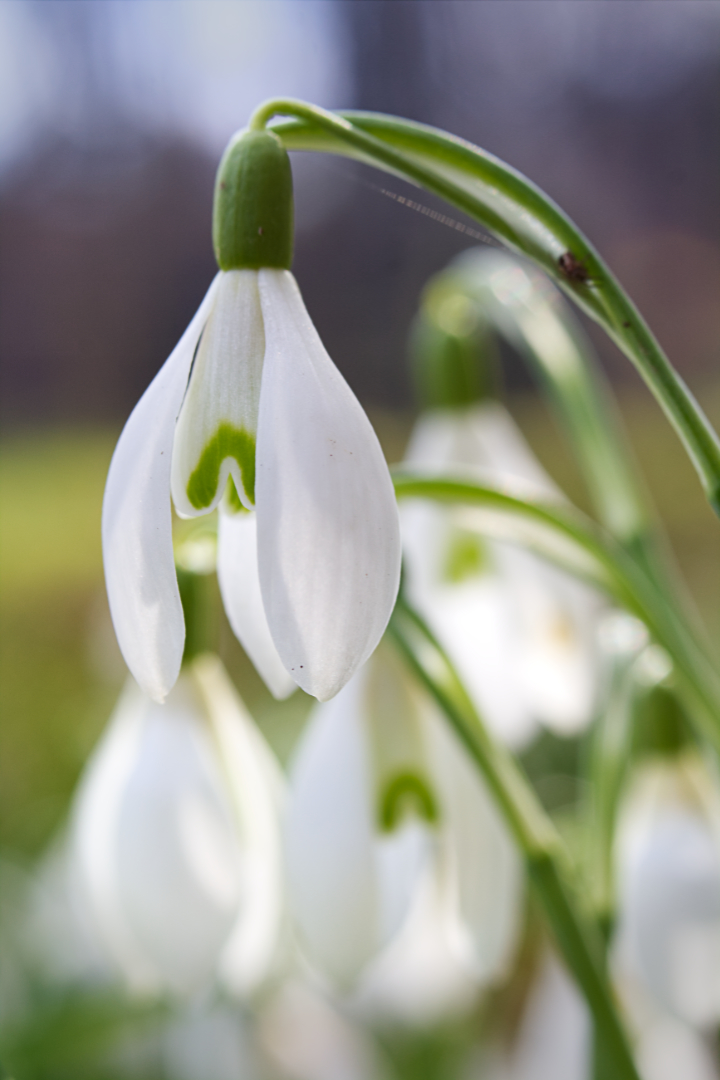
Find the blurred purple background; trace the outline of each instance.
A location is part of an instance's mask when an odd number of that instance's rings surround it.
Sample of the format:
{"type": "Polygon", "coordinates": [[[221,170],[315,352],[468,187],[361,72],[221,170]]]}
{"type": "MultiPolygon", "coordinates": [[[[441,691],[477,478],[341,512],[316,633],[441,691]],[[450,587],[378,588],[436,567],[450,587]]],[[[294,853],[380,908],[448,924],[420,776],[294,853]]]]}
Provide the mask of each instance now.
{"type": "MultiPolygon", "coordinates": [[[[7,429],[31,422],[121,421],[181,333],[214,272],[209,229],[214,171],[225,142],[258,102],[273,95],[294,95],[328,106],[383,110],[444,127],[489,149],[527,174],[555,198],[599,247],[648,318],[676,365],[696,385],[716,372],[719,354],[720,244],[717,203],[720,175],[720,4],[707,0],[670,2],[575,0],[457,2],[453,0],[307,0],[262,2],[223,0],[5,0],[0,6],[0,123],[2,416],[7,429]]],[[[397,407],[411,402],[404,357],[406,330],[424,280],[469,243],[466,237],[383,196],[375,185],[389,183],[371,170],[335,159],[295,155],[298,237],[295,268],[310,310],[334,359],[365,403],[397,407]]],[[[634,379],[625,361],[601,344],[613,376],[634,379]]],[[[510,384],[524,378],[510,360],[510,384]]]]}

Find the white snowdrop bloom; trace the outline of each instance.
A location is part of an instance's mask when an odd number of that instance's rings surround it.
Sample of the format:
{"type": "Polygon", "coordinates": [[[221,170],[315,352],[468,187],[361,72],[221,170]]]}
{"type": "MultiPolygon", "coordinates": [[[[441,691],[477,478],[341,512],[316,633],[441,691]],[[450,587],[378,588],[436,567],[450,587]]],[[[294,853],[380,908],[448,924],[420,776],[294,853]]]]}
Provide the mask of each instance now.
{"type": "Polygon", "coordinates": [[[163,707],[152,701],[130,681],[80,783],[71,818],[68,856],[75,897],[109,959],[132,992],[189,995],[218,978],[232,993],[247,994],[263,983],[279,963],[283,940],[284,917],[280,820],[284,784],[276,761],[242,704],[217,658],[205,653],[186,666],[163,707]]]}
{"type": "Polygon", "coordinates": [[[171,498],[180,516],[206,515],[222,503],[219,570],[223,595],[233,627],[273,692],[282,697],[296,684],[323,701],[333,696],[372,653],[386,626],[397,595],[400,567],[399,524],[393,488],[378,440],[361,406],[323,347],[289,268],[292,255],[292,183],[289,160],[275,135],[250,131],[231,142],[219,170],[215,209],[215,243],[220,271],[181,340],[136,407],[124,429],[110,466],[103,511],[103,543],[106,579],[113,621],[125,660],[142,689],[161,702],[177,678],[183,653],[184,623],[173,562],[171,498]],[[225,519],[225,513],[253,514],[257,532],[225,519]]]}
{"type": "MultiPolygon", "coordinates": [[[[427,699],[410,682],[390,646],[384,646],[332,702],[315,708],[291,770],[286,833],[289,898],[304,952],[314,967],[344,989],[352,988],[373,959],[396,938],[411,911],[415,912],[415,928],[408,931],[416,943],[422,939],[423,955],[414,956],[430,978],[451,953],[453,962],[477,987],[502,976],[514,947],[522,892],[520,861],[480,777],[427,699]],[[435,941],[425,928],[436,919],[438,928],[435,941]]],[[[397,988],[412,978],[413,948],[400,944],[373,978],[372,996],[396,997],[397,988]]]]}
{"type": "MultiPolygon", "coordinates": [[[[594,625],[602,603],[594,590],[530,552],[482,536],[478,515],[471,509],[440,506],[409,499],[401,507],[402,534],[407,567],[407,593],[445,647],[489,728],[509,746],[526,746],[542,724],[559,734],[575,734],[590,721],[595,700],[598,674],[594,625]]],[[[511,491],[557,502],[564,497],[538,463],[507,411],[499,403],[486,401],[461,408],[431,410],[419,417],[404,460],[408,467],[427,473],[440,472],[508,486],[511,491]]]]}
{"type": "Polygon", "coordinates": [[[627,969],[658,1005],[686,1023],[704,1031],[720,1021],[720,796],[702,760],[687,752],[680,757],[647,763],[639,772],[620,821],[617,852],[619,904],[619,951],[622,970],[627,969]]]}

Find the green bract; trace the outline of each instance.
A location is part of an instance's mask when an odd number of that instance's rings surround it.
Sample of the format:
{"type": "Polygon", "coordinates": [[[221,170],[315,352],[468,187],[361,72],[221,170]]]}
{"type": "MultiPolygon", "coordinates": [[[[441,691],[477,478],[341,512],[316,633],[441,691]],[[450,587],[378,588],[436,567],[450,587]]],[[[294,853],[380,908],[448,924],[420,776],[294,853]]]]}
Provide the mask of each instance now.
{"type": "Polygon", "coordinates": [[[292,263],[294,210],[291,166],[288,155],[276,135],[267,131],[244,131],[231,141],[221,160],[216,180],[213,217],[213,242],[217,263],[222,270],[272,268],[289,269],[292,263]]]}

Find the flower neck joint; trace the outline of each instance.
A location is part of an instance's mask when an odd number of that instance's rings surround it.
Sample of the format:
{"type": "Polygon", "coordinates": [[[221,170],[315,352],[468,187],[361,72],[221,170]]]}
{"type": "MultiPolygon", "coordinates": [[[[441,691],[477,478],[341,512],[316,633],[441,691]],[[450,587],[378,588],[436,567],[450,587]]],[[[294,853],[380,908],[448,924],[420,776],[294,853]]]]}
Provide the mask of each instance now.
{"type": "Polygon", "coordinates": [[[213,222],[213,240],[216,258],[221,270],[273,268],[289,269],[293,258],[294,216],[292,174],[288,155],[277,136],[268,131],[244,131],[232,139],[220,162],[215,187],[213,222]]]}

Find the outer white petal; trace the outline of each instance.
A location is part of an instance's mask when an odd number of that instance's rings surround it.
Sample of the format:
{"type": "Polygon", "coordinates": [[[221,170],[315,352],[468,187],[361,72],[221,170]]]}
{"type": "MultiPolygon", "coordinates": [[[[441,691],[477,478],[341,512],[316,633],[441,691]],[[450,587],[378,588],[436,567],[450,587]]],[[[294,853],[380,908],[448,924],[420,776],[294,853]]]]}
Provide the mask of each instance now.
{"type": "Polygon", "coordinates": [[[262,599],[258,569],[257,530],[255,513],[228,514],[221,512],[219,516],[217,562],[217,573],[224,606],[232,629],[273,695],[279,699],[284,699],[296,689],[296,684],[284,667],[271,636],[262,599]]]}
{"type": "Polygon", "coordinates": [[[175,507],[182,516],[191,517],[207,513],[218,504],[224,493],[229,475],[233,477],[238,494],[245,507],[253,506],[251,494],[246,493],[239,461],[229,454],[208,470],[208,483],[202,503],[190,501],[188,486],[206,448],[216,436],[220,425],[227,425],[251,438],[253,446],[247,450],[253,461],[265,342],[258,290],[258,272],[253,270],[234,270],[220,273],[216,297],[196,355],[191,378],[177,423],[173,447],[171,485],[175,507]]]}
{"type": "Polygon", "coordinates": [[[89,904],[108,948],[131,986],[138,990],[170,989],[185,994],[202,985],[210,976],[244,899],[243,864],[236,826],[198,700],[187,677],[182,676],[163,708],[153,703],[136,691],[128,691],[89,765],[73,814],[77,858],[89,904]]]}
{"type": "MultiPolygon", "coordinates": [[[[428,712],[427,721],[429,755],[441,802],[443,816],[441,826],[451,876],[455,882],[458,914],[467,936],[466,941],[478,980],[488,985],[502,977],[510,964],[517,941],[522,917],[523,879],[521,862],[512,840],[484,784],[443,719],[428,712]]],[[[458,948],[464,943],[459,937],[458,948]]]]}
{"type": "Polygon", "coordinates": [[[511,483],[514,489],[520,484],[540,495],[553,498],[562,498],[562,494],[537,460],[511,416],[500,403],[486,402],[463,409],[431,410],[420,417],[415,426],[405,456],[406,463],[423,470],[452,471],[453,466],[494,477],[496,481],[511,483]]]}
{"type": "Polygon", "coordinates": [[[176,348],[136,406],[121,435],[112,460],[105,491],[102,528],[105,575],[113,623],[126,663],[142,688],[154,699],[161,702],[177,678],[183,653],[184,622],[173,560],[170,490],[171,458],[175,426],[187,385],[194,350],[210,311],[219,278],[218,274],[176,348]]]}
{"type": "Polygon", "coordinates": [[[592,1073],[590,1058],[592,1033],[590,1016],[584,1001],[566,970],[553,955],[547,954],[529,998],[512,1055],[509,1076],[514,1080],[590,1080],[592,1073]]]}
{"type": "Polygon", "coordinates": [[[299,685],[322,701],[334,696],[372,652],[388,623],[399,585],[400,551],[398,515],[391,481],[377,438],[363,410],[327,354],[306,311],[294,279],[288,271],[262,270],[259,276],[266,340],[258,429],[256,502],[257,506],[260,582],[270,630],[283,662],[299,685]]]}
{"type": "Polygon", "coordinates": [[[718,1080],[717,1056],[710,1041],[692,1028],[673,1017],[660,1015],[642,1031],[637,1041],[636,1056],[641,1076],[646,1080],[718,1080]]]}
{"type": "Polygon", "coordinates": [[[506,578],[509,601],[516,609],[519,627],[516,663],[518,686],[533,716],[550,729],[561,735],[575,734],[585,728],[593,716],[599,680],[599,658],[597,642],[597,625],[606,604],[597,591],[530,553],[503,545],[498,556],[506,578]]]}
{"type": "Polygon", "coordinates": [[[362,679],[354,679],[331,703],[315,708],[291,771],[286,832],[286,845],[290,901],[306,953],[314,964],[340,984],[348,985],[379,948],[381,936],[373,811],[370,802],[369,762],[360,709],[362,679]]]}
{"type": "Polygon", "coordinates": [[[268,978],[279,960],[284,939],[285,915],[281,821],[285,795],[285,781],[276,759],[237,694],[219,659],[207,654],[196,659],[191,668],[191,675],[201,694],[221,759],[242,847],[243,903],[234,927],[220,957],[220,974],[227,987],[237,994],[248,994],[268,978]]]}
{"type": "Polygon", "coordinates": [[[479,986],[472,968],[454,947],[452,919],[444,889],[437,873],[429,867],[417,890],[412,910],[399,933],[368,970],[361,981],[356,1001],[361,1013],[384,1024],[393,1021],[416,1027],[430,1027],[465,1016],[477,1001],[479,986]]]}
{"type": "Polygon", "coordinates": [[[671,795],[661,776],[655,776],[654,792],[647,786],[624,817],[619,839],[619,874],[621,905],[621,935],[633,970],[656,1001],[684,1021],[702,1028],[717,1023],[720,1016],[720,845],[718,833],[696,807],[671,795]]]}

